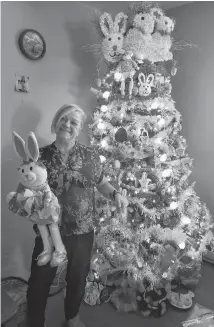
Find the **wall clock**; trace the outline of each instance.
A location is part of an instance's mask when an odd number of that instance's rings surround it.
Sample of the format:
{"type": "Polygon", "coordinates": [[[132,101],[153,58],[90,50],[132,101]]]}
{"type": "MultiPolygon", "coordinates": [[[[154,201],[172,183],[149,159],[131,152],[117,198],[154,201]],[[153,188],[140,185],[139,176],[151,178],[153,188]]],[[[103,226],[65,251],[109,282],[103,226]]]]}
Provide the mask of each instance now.
{"type": "Polygon", "coordinates": [[[46,50],[46,44],[44,39],[40,33],[32,29],[27,29],[22,32],[19,36],[18,42],[20,49],[24,56],[31,60],[38,60],[42,58],[45,54],[46,50]]]}

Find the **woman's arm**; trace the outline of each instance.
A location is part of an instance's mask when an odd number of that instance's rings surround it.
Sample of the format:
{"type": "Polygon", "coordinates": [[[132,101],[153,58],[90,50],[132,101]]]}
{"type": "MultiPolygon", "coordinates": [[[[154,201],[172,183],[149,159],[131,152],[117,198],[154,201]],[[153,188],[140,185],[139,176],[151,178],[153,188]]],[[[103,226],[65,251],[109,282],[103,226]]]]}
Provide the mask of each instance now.
{"type": "Polygon", "coordinates": [[[119,192],[110,184],[106,178],[107,177],[103,177],[101,182],[97,185],[96,186],[98,191],[106,198],[111,200],[115,200],[115,197],[117,193],[121,193],[119,192]]]}

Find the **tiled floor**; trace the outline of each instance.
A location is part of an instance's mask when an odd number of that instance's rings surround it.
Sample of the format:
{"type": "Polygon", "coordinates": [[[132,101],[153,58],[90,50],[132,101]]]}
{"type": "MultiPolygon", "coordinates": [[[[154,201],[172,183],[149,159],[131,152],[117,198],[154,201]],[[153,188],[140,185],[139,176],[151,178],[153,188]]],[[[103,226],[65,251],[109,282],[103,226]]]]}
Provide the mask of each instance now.
{"type": "MultiPolygon", "coordinates": [[[[170,307],[168,311],[162,318],[144,318],[135,314],[129,314],[119,313],[109,304],[93,307],[85,305],[81,308],[81,316],[87,327],[159,327],[180,327],[182,321],[187,319],[191,311],[180,311],[170,307]]],[[[201,280],[195,293],[195,300],[200,304],[214,310],[214,265],[204,263],[201,280]]],[[[47,311],[47,327],[61,327],[64,318],[63,315],[63,294],[61,294],[49,299],[47,311]]]]}

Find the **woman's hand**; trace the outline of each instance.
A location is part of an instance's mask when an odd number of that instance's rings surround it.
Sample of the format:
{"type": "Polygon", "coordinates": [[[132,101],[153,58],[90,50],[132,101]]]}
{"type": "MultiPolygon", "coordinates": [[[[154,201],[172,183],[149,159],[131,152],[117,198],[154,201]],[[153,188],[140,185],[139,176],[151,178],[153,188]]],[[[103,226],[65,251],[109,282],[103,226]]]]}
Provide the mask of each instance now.
{"type": "Polygon", "coordinates": [[[126,198],[124,198],[121,194],[117,193],[116,192],[115,198],[115,202],[117,210],[118,213],[122,215],[125,215],[126,214],[128,202],[126,198]]]}

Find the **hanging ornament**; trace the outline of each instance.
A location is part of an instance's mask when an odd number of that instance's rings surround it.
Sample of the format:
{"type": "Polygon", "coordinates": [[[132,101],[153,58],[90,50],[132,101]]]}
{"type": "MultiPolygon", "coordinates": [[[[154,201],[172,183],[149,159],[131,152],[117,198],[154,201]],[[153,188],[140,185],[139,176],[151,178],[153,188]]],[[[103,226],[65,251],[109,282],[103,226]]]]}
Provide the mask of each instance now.
{"type": "Polygon", "coordinates": [[[173,62],[173,66],[171,70],[171,75],[174,76],[175,76],[177,72],[178,63],[175,59],[173,62]]]}
{"type": "Polygon", "coordinates": [[[173,246],[169,244],[168,244],[164,247],[163,251],[161,251],[157,261],[157,267],[159,267],[161,271],[166,272],[169,267],[174,263],[175,263],[177,259],[176,254],[177,249],[173,246]]]}
{"type": "Polygon", "coordinates": [[[149,184],[151,181],[152,180],[147,177],[147,173],[145,172],[143,172],[142,177],[139,181],[139,182],[141,186],[142,191],[145,192],[149,192],[149,184]]]}
{"type": "Polygon", "coordinates": [[[150,95],[152,91],[152,87],[154,86],[153,81],[154,83],[154,76],[153,74],[149,74],[147,78],[146,77],[144,73],[140,73],[138,77],[139,85],[140,83],[139,91],[139,95],[141,96],[145,96],[145,97],[150,95]]]}
{"type": "Polygon", "coordinates": [[[156,85],[164,84],[165,80],[165,77],[163,76],[159,73],[158,72],[155,76],[155,81],[156,85]]]}
{"type": "Polygon", "coordinates": [[[139,87],[135,86],[133,88],[133,94],[135,97],[138,93],[138,88],[139,87]]]}
{"type": "Polygon", "coordinates": [[[98,78],[97,77],[96,82],[97,87],[101,87],[102,82],[100,78],[98,78]]]}
{"type": "Polygon", "coordinates": [[[102,163],[106,161],[106,157],[105,157],[101,155],[99,156],[101,163],[102,163]]]}
{"type": "Polygon", "coordinates": [[[142,144],[143,145],[144,145],[148,143],[149,138],[148,131],[144,128],[141,133],[140,140],[141,138],[142,144]]]}
{"type": "Polygon", "coordinates": [[[111,297],[111,292],[109,288],[108,287],[104,287],[106,288],[103,288],[100,294],[100,301],[101,303],[105,303],[109,302],[109,301],[111,297]]]}
{"type": "Polygon", "coordinates": [[[119,128],[115,134],[115,140],[120,143],[123,143],[127,141],[127,131],[123,128],[119,128]]]}
{"type": "Polygon", "coordinates": [[[102,105],[100,109],[101,109],[102,112],[106,112],[108,109],[109,108],[105,105],[102,105]]]}

